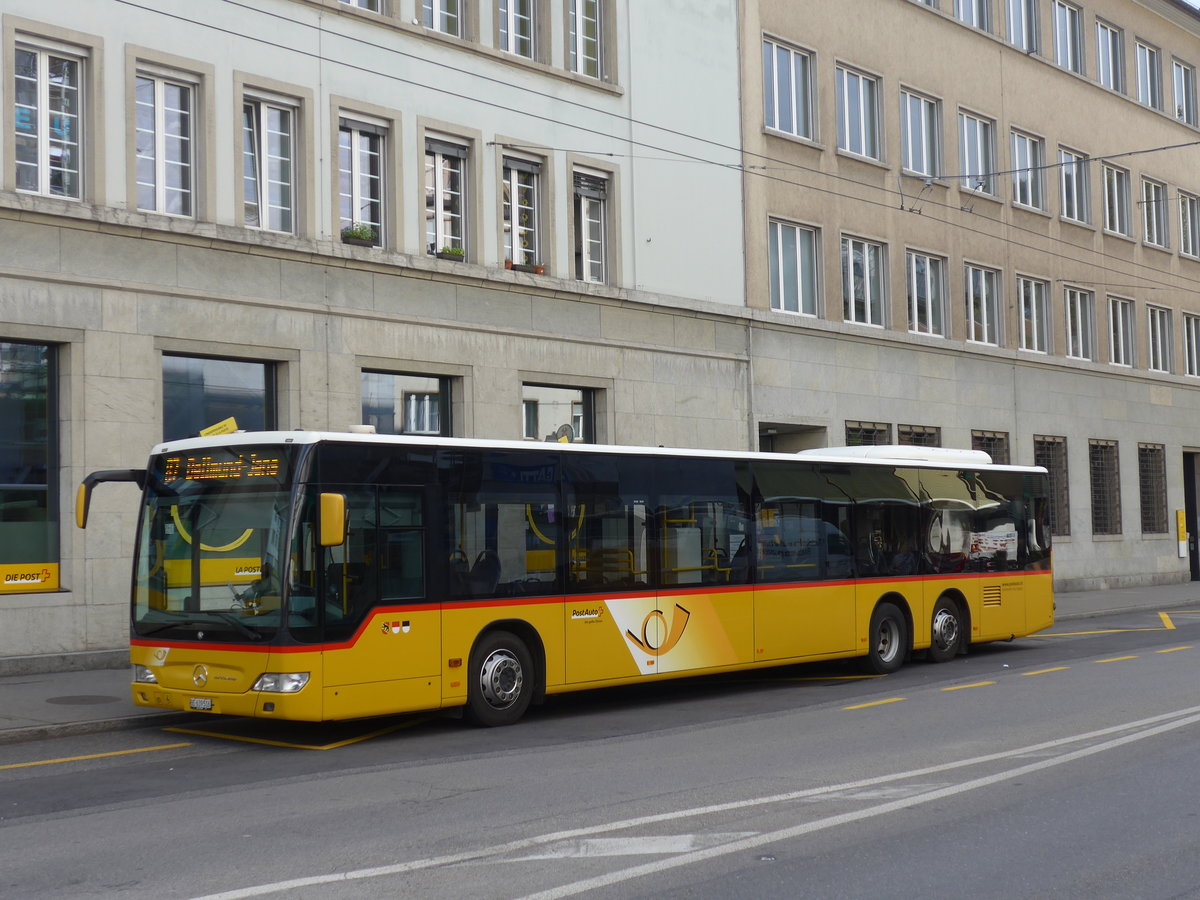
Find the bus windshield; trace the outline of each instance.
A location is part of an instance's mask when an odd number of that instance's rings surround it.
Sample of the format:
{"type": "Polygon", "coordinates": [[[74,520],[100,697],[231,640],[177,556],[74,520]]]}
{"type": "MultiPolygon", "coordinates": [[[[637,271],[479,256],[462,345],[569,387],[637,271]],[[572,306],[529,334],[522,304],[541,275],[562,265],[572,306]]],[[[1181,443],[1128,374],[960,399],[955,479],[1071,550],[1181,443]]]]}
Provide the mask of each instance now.
{"type": "Polygon", "coordinates": [[[133,628],[136,637],[229,642],[259,642],[272,638],[279,628],[281,600],[279,578],[291,505],[290,483],[294,448],[258,447],[251,450],[239,448],[206,449],[202,455],[166,454],[153,460],[148,475],[134,571],[133,628]]]}

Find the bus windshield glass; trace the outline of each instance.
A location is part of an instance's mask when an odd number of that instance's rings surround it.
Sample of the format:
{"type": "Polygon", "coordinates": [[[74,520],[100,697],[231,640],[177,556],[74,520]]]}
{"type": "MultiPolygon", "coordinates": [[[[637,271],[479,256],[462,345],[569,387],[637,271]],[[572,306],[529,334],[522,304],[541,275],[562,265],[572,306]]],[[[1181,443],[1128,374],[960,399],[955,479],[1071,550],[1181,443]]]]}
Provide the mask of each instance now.
{"type": "Polygon", "coordinates": [[[133,625],[135,637],[249,643],[271,639],[280,627],[280,596],[279,579],[291,504],[291,484],[296,448],[272,446],[208,448],[196,453],[167,453],[153,459],[148,475],[134,574],[133,625]]]}

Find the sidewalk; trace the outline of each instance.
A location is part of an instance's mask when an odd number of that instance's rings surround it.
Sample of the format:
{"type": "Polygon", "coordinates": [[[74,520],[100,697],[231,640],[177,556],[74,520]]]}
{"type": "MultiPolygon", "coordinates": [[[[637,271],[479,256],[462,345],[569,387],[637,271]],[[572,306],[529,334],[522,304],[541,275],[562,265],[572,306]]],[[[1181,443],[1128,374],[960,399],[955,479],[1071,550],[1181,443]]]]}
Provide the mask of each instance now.
{"type": "MultiPolygon", "coordinates": [[[[130,698],[129,670],[124,653],[96,654],[97,664],[106,663],[120,667],[93,667],[70,671],[39,672],[0,675],[0,744],[50,737],[82,734],[178,722],[190,718],[192,714],[134,707],[130,698]]],[[[1061,621],[1121,613],[1143,611],[1149,613],[1189,606],[1200,609],[1200,582],[1160,586],[1057,594],[1056,620],[1061,621]]],[[[3,671],[19,671],[20,661],[11,659],[3,671]]]]}

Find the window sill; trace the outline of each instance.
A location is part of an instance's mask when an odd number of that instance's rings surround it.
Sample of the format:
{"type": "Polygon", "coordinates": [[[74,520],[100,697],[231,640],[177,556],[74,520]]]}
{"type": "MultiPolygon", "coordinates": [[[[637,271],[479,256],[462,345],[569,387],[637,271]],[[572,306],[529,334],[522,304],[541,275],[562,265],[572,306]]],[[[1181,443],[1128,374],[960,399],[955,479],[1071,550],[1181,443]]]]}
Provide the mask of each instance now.
{"type": "Polygon", "coordinates": [[[518,264],[506,259],[505,264],[505,269],[513,271],[541,275],[545,274],[545,265],[534,265],[518,264]]]}
{"type": "Polygon", "coordinates": [[[439,259],[460,262],[466,262],[466,258],[465,253],[454,253],[438,251],[432,255],[439,259]]]}

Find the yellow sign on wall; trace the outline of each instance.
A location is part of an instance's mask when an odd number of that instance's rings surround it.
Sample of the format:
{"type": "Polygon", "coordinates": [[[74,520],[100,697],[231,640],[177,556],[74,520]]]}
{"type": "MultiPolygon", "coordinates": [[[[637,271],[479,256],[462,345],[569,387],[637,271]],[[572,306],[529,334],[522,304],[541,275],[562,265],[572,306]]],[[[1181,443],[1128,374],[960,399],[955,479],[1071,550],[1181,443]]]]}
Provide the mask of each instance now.
{"type": "Polygon", "coordinates": [[[53,591],[59,589],[59,563],[22,563],[20,564],[0,564],[0,593],[30,592],[39,591],[53,591]]]}

